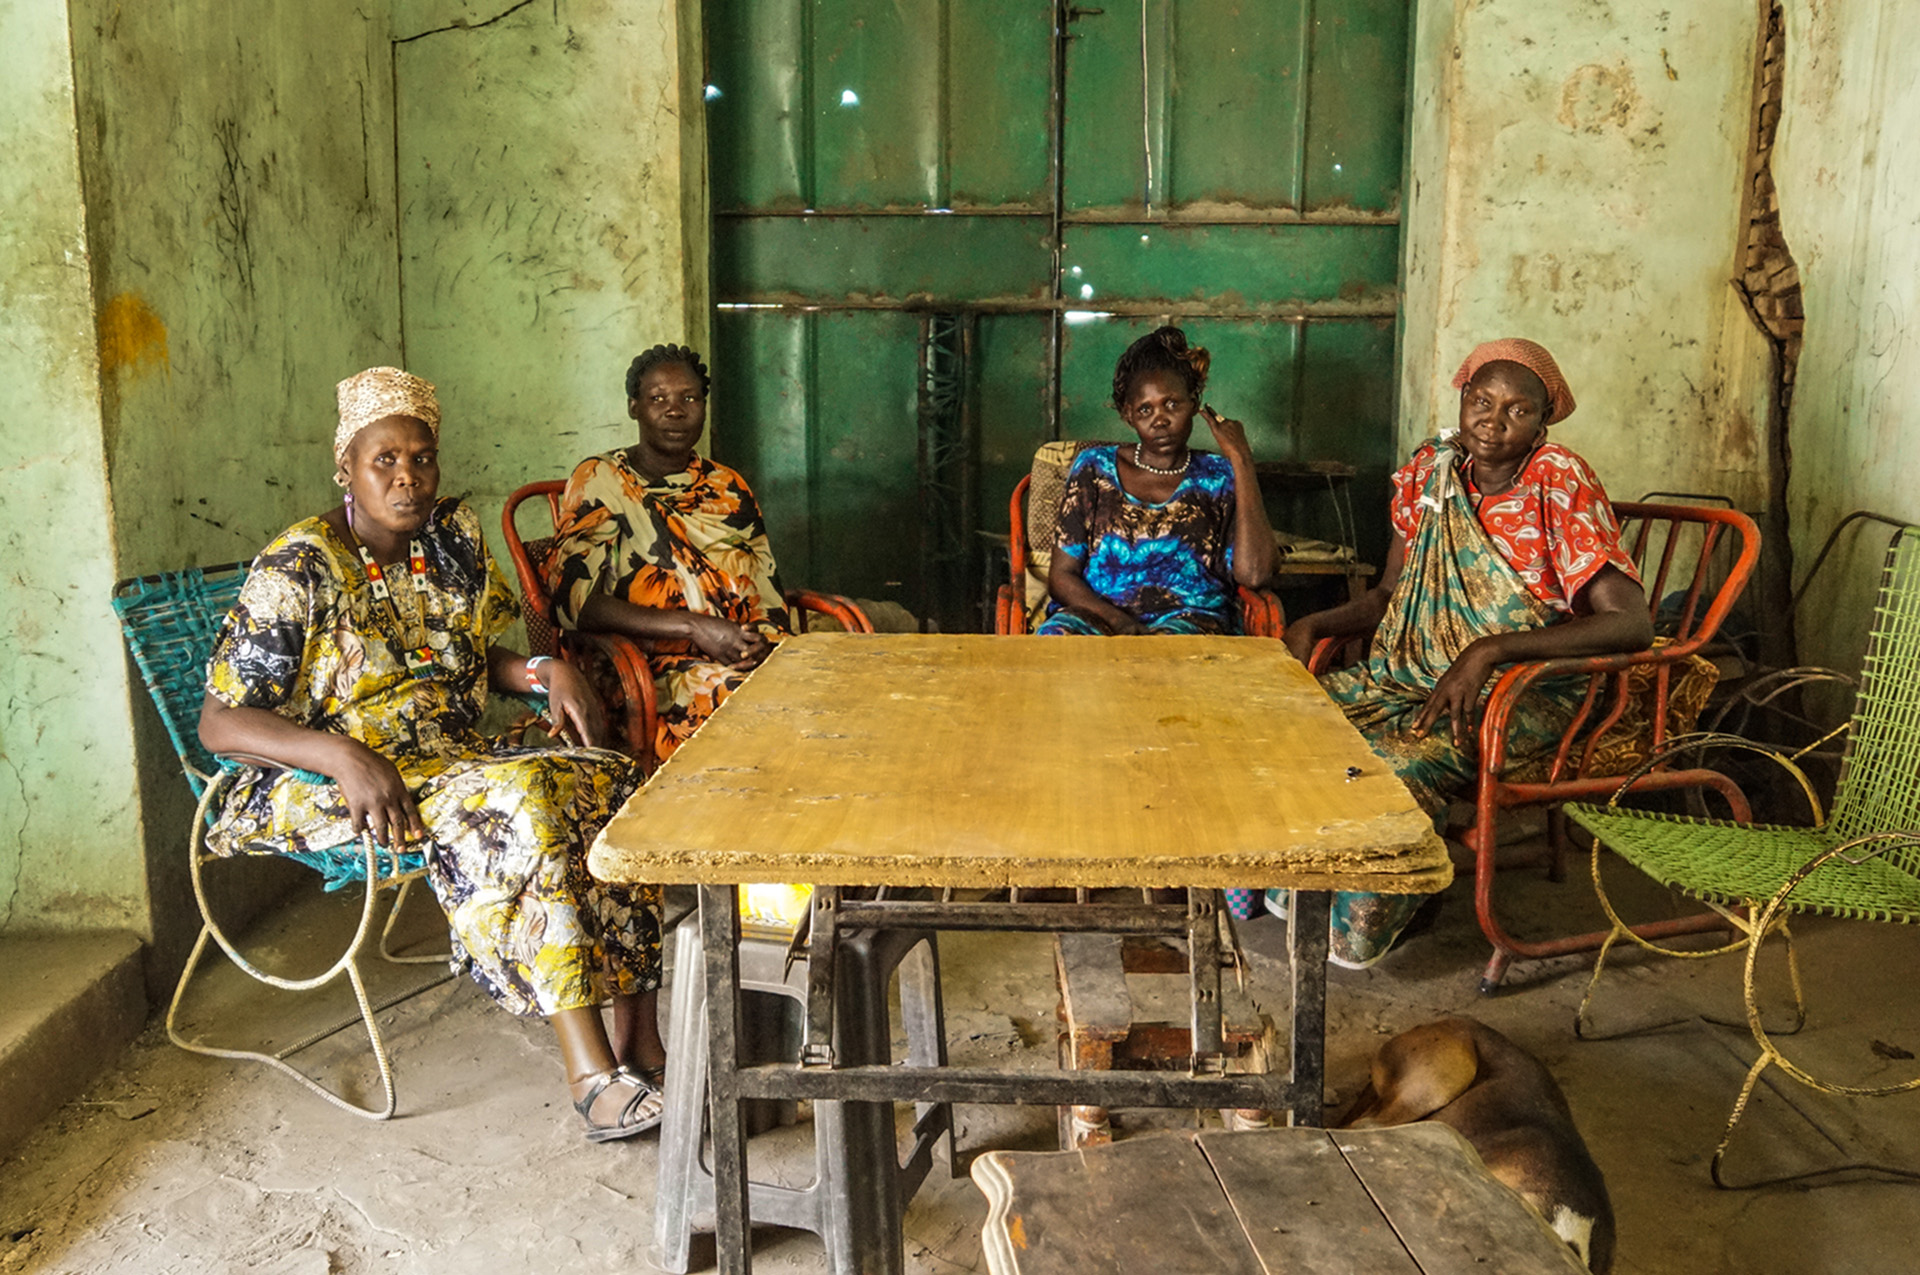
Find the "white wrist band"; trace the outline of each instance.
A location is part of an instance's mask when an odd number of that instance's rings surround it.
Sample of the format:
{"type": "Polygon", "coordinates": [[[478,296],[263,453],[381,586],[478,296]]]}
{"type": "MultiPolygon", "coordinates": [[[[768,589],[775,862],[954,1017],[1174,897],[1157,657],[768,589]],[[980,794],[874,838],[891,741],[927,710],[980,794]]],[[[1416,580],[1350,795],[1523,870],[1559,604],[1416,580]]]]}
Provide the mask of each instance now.
{"type": "Polygon", "coordinates": [[[532,657],[526,662],[525,669],[529,684],[529,690],[536,694],[545,694],[549,691],[547,684],[542,681],[538,672],[538,666],[543,663],[551,661],[552,657],[543,655],[532,657]]]}

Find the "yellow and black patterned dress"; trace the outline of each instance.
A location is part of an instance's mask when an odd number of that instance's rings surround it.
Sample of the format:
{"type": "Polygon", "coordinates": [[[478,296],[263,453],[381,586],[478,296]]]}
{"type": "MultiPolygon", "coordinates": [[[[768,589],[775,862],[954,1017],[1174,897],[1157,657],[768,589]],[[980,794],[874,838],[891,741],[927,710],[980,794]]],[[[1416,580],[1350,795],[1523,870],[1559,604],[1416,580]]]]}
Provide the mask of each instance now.
{"type": "MultiPolygon", "coordinates": [[[[632,467],[623,450],[588,458],[572,473],[563,497],[558,538],[546,572],[561,625],[577,629],[579,612],[596,590],[643,607],[699,612],[728,619],[778,642],[793,632],[758,504],[743,477],[723,464],[696,456],[686,470],[653,483],[632,467]]],[[[646,644],[655,679],[658,716],[655,755],[665,761],[747,677],[747,673],[711,659],[690,642],[664,639],[646,644]]]]}
{"type": "MultiPolygon", "coordinates": [[[[585,863],[587,845],[640,781],[634,766],[620,755],[601,749],[512,747],[484,739],[475,729],[487,697],[487,647],[518,615],[518,605],[486,548],[475,513],[458,500],[445,499],[417,538],[425,558],[424,589],[417,592],[406,567],[388,573],[392,602],[376,599],[356,553],[321,518],[308,519],[279,536],[255,559],[238,601],[220,631],[209,670],[208,691],[228,706],[265,708],[307,728],[351,736],[395,763],[429,831],[428,876],[454,931],[454,959],[501,1005],[519,1016],[545,1015],[659,987],[658,888],[603,884],[590,878],[585,863]],[[424,671],[410,671],[405,655],[423,639],[435,657],[424,671]]],[[[242,767],[207,838],[220,854],[306,852],[353,842],[346,803],[337,785],[286,768],[242,767]]]]}

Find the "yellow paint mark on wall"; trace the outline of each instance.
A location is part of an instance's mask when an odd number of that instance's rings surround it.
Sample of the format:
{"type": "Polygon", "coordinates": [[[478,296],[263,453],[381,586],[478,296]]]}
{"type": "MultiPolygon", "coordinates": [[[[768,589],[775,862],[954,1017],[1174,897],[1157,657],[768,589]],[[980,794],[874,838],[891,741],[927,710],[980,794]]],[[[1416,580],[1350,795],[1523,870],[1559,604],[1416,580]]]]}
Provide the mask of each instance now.
{"type": "Polygon", "coordinates": [[[97,322],[98,345],[103,372],[117,373],[123,370],[142,371],[155,367],[171,372],[167,329],[160,317],[139,295],[122,293],[111,298],[100,310],[97,322]]]}

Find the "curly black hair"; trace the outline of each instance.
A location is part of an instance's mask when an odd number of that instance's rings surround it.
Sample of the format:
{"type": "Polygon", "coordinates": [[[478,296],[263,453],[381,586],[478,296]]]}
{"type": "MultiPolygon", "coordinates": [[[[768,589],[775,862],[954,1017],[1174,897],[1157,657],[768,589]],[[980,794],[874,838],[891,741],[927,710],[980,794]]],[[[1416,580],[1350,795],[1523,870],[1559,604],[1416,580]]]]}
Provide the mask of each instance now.
{"type": "Polygon", "coordinates": [[[1191,397],[1198,401],[1205,387],[1211,356],[1204,347],[1189,347],[1184,330],[1168,324],[1132,343],[1117,361],[1112,384],[1112,404],[1116,410],[1124,411],[1127,399],[1135,381],[1145,373],[1175,371],[1183,377],[1191,397]]]}
{"type": "Polygon", "coordinates": [[[626,374],[625,387],[628,399],[638,399],[641,383],[646,373],[660,366],[677,363],[686,367],[696,375],[701,383],[703,396],[710,392],[711,382],[708,369],[698,352],[689,347],[671,344],[662,344],[649,348],[633,360],[626,374]]]}

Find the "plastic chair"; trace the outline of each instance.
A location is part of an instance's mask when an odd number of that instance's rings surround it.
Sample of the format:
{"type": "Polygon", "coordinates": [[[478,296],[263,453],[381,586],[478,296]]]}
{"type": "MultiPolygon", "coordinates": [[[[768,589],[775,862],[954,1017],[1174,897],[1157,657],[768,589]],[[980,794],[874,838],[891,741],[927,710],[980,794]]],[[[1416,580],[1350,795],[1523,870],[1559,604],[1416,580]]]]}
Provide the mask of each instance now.
{"type": "MultiPolygon", "coordinates": [[[[1496,910],[1497,849],[1502,811],[1529,807],[1549,808],[1549,876],[1561,880],[1564,825],[1558,807],[1566,801],[1610,796],[1628,775],[1634,792],[1713,789],[1740,819],[1750,817],[1745,796],[1729,777],[1702,766],[1683,766],[1661,751],[1670,737],[1691,730],[1717,678],[1717,670],[1698,653],[1712,641],[1744,589],[1758,558],[1759,530],[1750,518],[1732,509],[1619,501],[1614,505],[1624,544],[1640,571],[1659,635],[1653,648],[1638,653],[1556,659],[1511,665],[1502,672],[1485,701],[1478,739],[1479,762],[1473,824],[1458,835],[1475,856],[1475,909],[1482,932],[1494,949],[1479,984],[1482,994],[1496,993],[1511,963],[1597,950],[1608,940],[1608,930],[1549,938],[1522,939],[1510,932],[1496,910]],[[1507,723],[1521,698],[1538,680],[1586,674],[1588,690],[1552,755],[1523,767],[1507,764],[1507,723]],[[1660,758],[1652,767],[1640,766],[1651,755],[1660,758]]],[[[1710,912],[1634,926],[1636,934],[1652,939],[1726,928],[1726,918],[1710,912]]],[[[1325,639],[1316,647],[1310,666],[1316,674],[1326,671],[1339,640],[1325,639]]]]}
{"type": "Polygon", "coordinates": [[[169,1005],[166,1024],[170,1040],[188,1051],[220,1058],[253,1060],[278,1069],[341,1110],[372,1119],[387,1120],[396,1110],[395,1085],[388,1053],[375,1014],[450,978],[449,974],[376,1006],[370,1001],[360,966],[372,931],[379,891],[392,886],[398,893],[375,946],[381,958],[396,964],[446,963],[449,953],[397,957],[389,948],[391,932],[413,882],[426,874],[423,852],[388,853],[367,838],[322,851],[276,856],[294,859],[321,873],[330,892],[353,882],[367,885],[359,922],[344,952],[323,973],[305,978],[278,977],[251,963],[215,920],[203,885],[203,865],[215,857],[203,848],[210,816],[234,773],[201,746],[197,729],[213,642],[248,573],[249,563],[238,562],[124,580],[114,587],[113,602],[125,638],[198,801],[189,839],[190,876],[203,924],[169,1005]],[[320,1084],[284,1059],[356,1020],[347,1019],[273,1053],[208,1046],[182,1036],[176,1015],[211,939],[237,967],[256,980],[290,992],[322,988],[343,975],[351,985],[381,1078],[385,1102],[378,1108],[359,1105],[320,1084]]]}
{"type": "MultiPolygon", "coordinates": [[[[1044,442],[1035,454],[1031,472],[1016,484],[1009,500],[1009,581],[996,591],[995,633],[1003,635],[1030,634],[1048,596],[1046,575],[1067,473],[1079,451],[1099,443],[1071,440],[1044,442]]],[[[1286,617],[1276,593],[1237,587],[1243,633],[1249,636],[1280,638],[1286,617]]]]}
{"type": "MultiPolygon", "coordinates": [[[[696,913],[676,927],[675,974],[669,1014],[667,1075],[656,1190],[652,1260],[661,1269],[682,1274],[690,1269],[690,1240],[695,1229],[711,1229],[715,1184],[700,1155],[708,1117],[706,991],[699,919],[696,913]]],[[[890,1062],[887,983],[897,967],[909,1061],[915,1066],[945,1066],[946,1048],[935,937],[932,931],[854,931],[836,936],[836,1003],[840,1019],[835,1053],[845,1061],[890,1062]]],[[[878,1119],[892,1137],[892,1104],[813,1102],[815,1180],[803,1188],[756,1181],[748,1183],[753,1220],[799,1228],[830,1238],[833,1212],[876,1207],[903,1208],[931,1169],[934,1146],[946,1137],[952,1164],[952,1116],[948,1104],[917,1103],[912,1144],[894,1182],[868,1182],[847,1147],[849,1118],[878,1119]]],[[[791,938],[746,932],[739,948],[740,987],[747,995],[763,1058],[789,1059],[798,1056],[808,993],[808,963],[790,959],[791,938]],[[783,1001],[793,1012],[777,1017],[767,1014],[783,1001]]],[[[828,1252],[830,1270],[849,1274],[873,1268],[871,1253],[828,1252]]],[[[842,1237],[858,1246],[858,1233],[842,1237]]]]}
{"type": "MultiPolygon", "coordinates": [[[[1816,1091],[1857,1096],[1880,1096],[1920,1089],[1920,1077],[1895,1085],[1868,1087],[1822,1082],[1781,1055],[1763,1025],[1755,994],[1755,965],[1766,935],[1778,928],[1786,939],[1797,1011],[1803,1019],[1806,1007],[1786,921],[1795,912],[1920,924],[1920,527],[1908,526],[1890,545],[1832,813],[1823,819],[1811,783],[1793,762],[1732,736],[1674,740],[1670,752],[1723,741],[1774,757],[1796,778],[1812,807],[1815,827],[1800,828],[1688,817],[1620,809],[1617,796],[1606,806],[1569,803],[1566,815],[1595,835],[1593,881],[1614,926],[1599,954],[1576,1027],[1585,1035],[1585,1016],[1610,948],[1620,938],[1668,955],[1699,957],[1746,948],[1744,995],[1749,1026],[1761,1052],[1746,1077],[1710,1166],[1715,1185],[1728,1186],[1720,1170],[1730,1139],[1762,1074],[1772,1065],[1816,1091]],[[1733,943],[1710,952],[1671,952],[1621,922],[1600,880],[1599,856],[1602,843],[1648,875],[1710,904],[1739,932],[1733,943]]],[[[1817,1174],[1867,1167],[1911,1178],[1920,1173],[1880,1166],[1844,1165],[1817,1174]]]]}
{"type": "MultiPolygon", "coordinates": [[[[619,723],[626,750],[649,775],[658,765],[654,744],[657,721],[657,698],[652,673],[643,645],[623,635],[562,629],[558,624],[544,572],[555,543],[565,481],[547,480],[527,484],[509,495],[502,514],[503,534],[523,593],[525,621],[532,654],[554,654],[573,661],[590,652],[607,661],[621,690],[617,701],[606,704],[611,720],[619,723]],[[520,506],[537,496],[545,500],[548,516],[541,535],[529,540],[521,536],[516,519],[520,506]]],[[[805,631],[807,613],[828,616],[849,632],[871,633],[875,630],[864,612],[849,598],[805,590],[788,590],[783,597],[800,631],[805,631]]]]}

